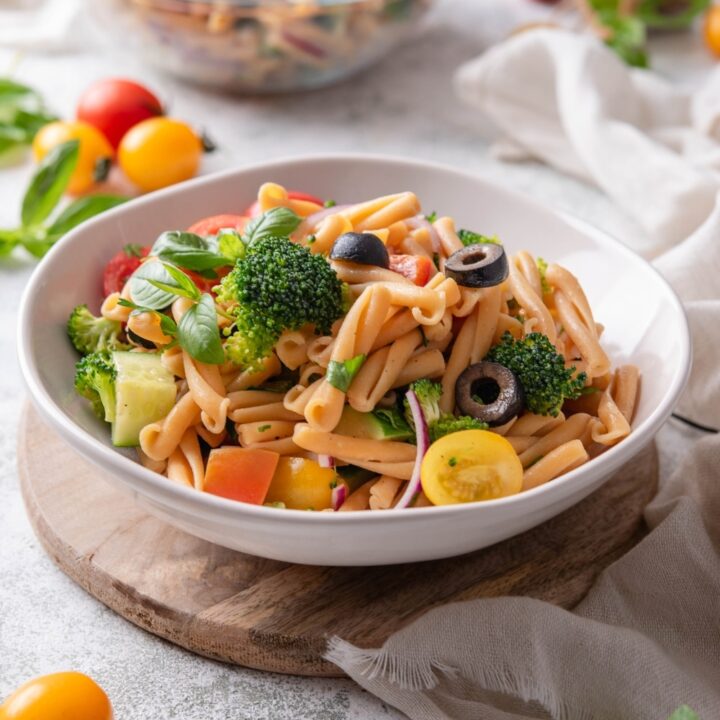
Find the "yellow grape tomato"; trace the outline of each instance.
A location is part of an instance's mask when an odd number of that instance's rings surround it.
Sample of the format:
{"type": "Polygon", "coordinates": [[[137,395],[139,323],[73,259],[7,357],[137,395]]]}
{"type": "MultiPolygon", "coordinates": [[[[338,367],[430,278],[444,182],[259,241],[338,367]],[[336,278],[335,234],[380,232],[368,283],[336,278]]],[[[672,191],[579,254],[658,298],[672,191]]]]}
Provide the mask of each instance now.
{"type": "Polygon", "coordinates": [[[111,705],[106,693],[90,677],[78,672],[61,672],[32,679],[21,686],[0,705],[0,720],[114,720],[111,705]]]}
{"type": "Polygon", "coordinates": [[[288,509],[308,510],[306,509],[321,510],[332,507],[331,499],[332,485],[338,481],[335,471],[329,468],[323,468],[313,460],[296,457],[284,457],[280,458],[264,503],[283,502],[288,509]]]}
{"type": "Polygon", "coordinates": [[[123,137],[118,148],[118,162],[125,175],[144,192],[150,192],[188,179],[196,175],[203,153],[203,144],[201,139],[190,126],[180,121],[165,117],[155,117],[143,121],[131,128],[123,137]]]}
{"type": "Polygon", "coordinates": [[[516,494],[521,490],[523,478],[523,468],[517,454],[510,443],[500,435],[484,430],[468,430],[447,435],[433,443],[424,457],[421,469],[422,489],[433,505],[444,505],[488,500],[516,494]]]}
{"type": "Polygon", "coordinates": [[[54,148],[64,142],[76,139],[79,143],[79,152],[77,164],[70,179],[67,190],[72,195],[83,194],[93,189],[96,184],[105,178],[114,154],[113,148],[103,134],[93,126],[81,121],[56,121],[42,127],[35,136],[32,147],[35,159],[39,162],[54,148]]]}

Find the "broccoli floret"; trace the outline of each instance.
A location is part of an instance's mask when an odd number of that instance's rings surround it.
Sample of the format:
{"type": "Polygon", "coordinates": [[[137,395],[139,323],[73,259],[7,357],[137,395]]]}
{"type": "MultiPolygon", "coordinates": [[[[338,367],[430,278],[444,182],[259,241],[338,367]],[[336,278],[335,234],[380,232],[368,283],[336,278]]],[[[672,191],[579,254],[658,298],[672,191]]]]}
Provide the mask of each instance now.
{"type": "Polygon", "coordinates": [[[502,245],[502,243],[497,236],[488,236],[464,229],[460,229],[457,234],[464,246],[467,246],[475,244],[493,244],[502,245]]]}
{"type": "Polygon", "coordinates": [[[91,402],[94,411],[98,417],[108,422],[115,422],[115,383],[117,372],[109,352],[98,352],[86,355],[76,364],[75,387],[76,391],[91,402]]]}
{"type": "Polygon", "coordinates": [[[565,360],[543,333],[532,333],[518,341],[507,331],[501,339],[500,343],[491,349],[486,359],[503,365],[516,374],[523,388],[528,409],[535,414],[557,416],[565,399],[575,399],[581,394],[586,381],[586,373],[575,374],[576,367],[565,368],[565,360]]]}
{"type": "Polygon", "coordinates": [[[268,237],[256,240],[249,246],[245,257],[237,261],[233,270],[222,281],[218,297],[220,301],[230,304],[236,320],[234,333],[226,343],[226,352],[229,359],[235,363],[250,368],[254,367],[269,354],[279,335],[285,330],[295,330],[307,324],[313,325],[317,333],[328,334],[334,321],[344,314],[342,284],[325,258],[320,255],[313,255],[305,248],[292,242],[286,237],[268,237]]]}
{"type": "MultiPolygon", "coordinates": [[[[442,386],[438,383],[425,379],[421,379],[411,384],[410,389],[414,391],[422,408],[428,427],[431,442],[451,433],[469,429],[488,429],[486,424],[474,418],[466,416],[457,417],[451,414],[442,413],[439,406],[439,402],[442,395],[442,386]]],[[[406,398],[404,402],[405,416],[406,420],[414,430],[412,415],[406,398]]]]}
{"type": "Polygon", "coordinates": [[[489,425],[475,418],[468,416],[455,416],[447,414],[441,416],[438,420],[429,425],[429,432],[431,443],[446,435],[466,430],[486,430],[489,425]]]}
{"type": "Polygon", "coordinates": [[[548,264],[543,258],[539,257],[536,259],[536,263],[540,277],[542,290],[543,294],[548,294],[552,293],[552,288],[549,284],[547,280],[546,275],[548,267],[548,264]]]}
{"type": "Polygon", "coordinates": [[[91,313],[86,305],[78,305],[72,312],[68,320],[67,327],[68,336],[76,350],[84,355],[95,352],[117,350],[125,350],[130,349],[130,345],[120,340],[119,336],[122,331],[121,323],[101,317],[96,317],[91,313]]]}

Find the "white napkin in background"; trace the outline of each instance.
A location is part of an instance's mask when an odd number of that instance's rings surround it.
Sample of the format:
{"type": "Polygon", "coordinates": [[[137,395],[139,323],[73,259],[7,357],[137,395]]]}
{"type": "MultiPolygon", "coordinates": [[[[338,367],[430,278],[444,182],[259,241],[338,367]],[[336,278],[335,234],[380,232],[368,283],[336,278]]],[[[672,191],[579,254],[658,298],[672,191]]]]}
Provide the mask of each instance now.
{"type": "MultiPolygon", "coordinates": [[[[703,720],[720,717],[720,435],[700,441],[645,511],[651,534],[603,573],[586,598],[571,612],[528,598],[502,598],[452,604],[432,611],[391,637],[380,649],[360,649],[334,637],[326,655],[369,691],[418,720],[665,720],[681,703],[691,706],[703,720]]],[[[460,97],[495,121],[507,136],[497,147],[503,157],[514,160],[532,157],[598,185],[644,229],[646,235],[622,239],[654,262],[685,302],[692,331],[695,361],[692,377],[678,411],[697,422],[720,429],[720,111],[720,73],[715,73],[693,97],[650,73],[628,69],[605,46],[591,38],[553,30],[536,30],[512,38],[459,69],[456,80],[460,97]]]]}
{"type": "Polygon", "coordinates": [[[720,70],[711,74],[706,84],[693,94],[673,86],[649,71],[628,69],[605,45],[591,37],[558,30],[537,30],[515,36],[460,68],[455,78],[459,97],[491,118],[507,136],[497,149],[512,160],[531,156],[597,185],[645,230],[645,234],[622,238],[629,246],[654,261],[684,301],[693,333],[694,367],[689,386],[677,412],[703,425],[720,429],[720,374],[714,371],[720,357],[720,213],[717,196],[720,189],[720,70]]]}

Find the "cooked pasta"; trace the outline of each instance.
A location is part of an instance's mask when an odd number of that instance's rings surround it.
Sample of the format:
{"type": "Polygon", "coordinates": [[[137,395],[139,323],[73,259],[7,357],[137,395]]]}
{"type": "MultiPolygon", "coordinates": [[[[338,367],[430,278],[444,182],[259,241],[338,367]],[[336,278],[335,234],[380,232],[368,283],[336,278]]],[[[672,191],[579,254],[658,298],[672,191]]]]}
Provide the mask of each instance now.
{"type": "MultiPolygon", "coordinates": [[[[99,319],[81,305],[68,323],[73,344],[85,356],[78,364],[76,387],[112,423],[115,443],[136,447],[140,463],[177,484],[244,502],[258,502],[258,487],[273,499],[272,506],[342,511],[375,511],[490,499],[535,488],[565,475],[629,435],[641,396],[639,370],[629,363],[614,367],[601,342],[602,331],[580,282],[567,267],[542,261],[524,250],[509,257],[497,239],[457,228],[453,217],[425,218],[416,194],[406,191],[339,206],[266,182],[259,190],[253,212],[263,217],[259,224],[236,216],[231,229],[242,250],[208,282],[183,265],[183,257],[136,259],[137,268],[154,264],[103,298],[99,319]],[[108,329],[90,353],[79,333],[96,322],[108,329]],[[235,467],[255,467],[252,483],[235,467]]],[[[192,240],[195,263],[205,248],[217,268],[217,242],[200,235],[192,240]]],[[[206,219],[200,226],[215,227],[225,215],[206,219]]]]}

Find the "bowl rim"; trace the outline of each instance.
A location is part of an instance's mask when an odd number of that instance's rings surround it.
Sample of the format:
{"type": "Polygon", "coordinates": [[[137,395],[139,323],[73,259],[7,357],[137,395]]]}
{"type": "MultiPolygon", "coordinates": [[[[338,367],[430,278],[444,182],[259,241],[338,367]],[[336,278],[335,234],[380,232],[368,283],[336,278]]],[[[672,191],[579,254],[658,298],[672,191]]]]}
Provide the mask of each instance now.
{"type": "Polygon", "coordinates": [[[196,514],[232,522],[248,517],[263,521],[288,520],[298,523],[329,525],[367,523],[382,523],[387,520],[413,522],[436,517],[475,512],[482,508],[499,508],[529,502],[540,495],[558,493],[560,488],[602,465],[604,474],[608,475],[630,459],[651,440],[670,415],[689,377],[691,366],[691,346],[689,325],[682,303],[669,283],[653,265],[611,235],[572,215],[546,206],[534,199],[507,188],[477,174],[440,163],[390,155],[338,152],[293,156],[245,165],[204,176],[142,196],[87,221],[71,231],[55,244],[34,270],[23,292],[19,307],[17,333],[18,359],[22,375],[35,405],[66,441],[85,457],[113,475],[136,492],[175,507],[191,504],[196,514]],[[680,322],[681,336],[676,339],[676,351],[679,356],[678,368],[668,385],[665,395],[649,416],[628,438],[581,466],[550,482],[514,495],[480,502],[406,509],[389,509],[382,512],[360,512],[334,513],[275,508],[238,502],[179,485],[137,463],[125,455],[97,440],[69,418],[46,390],[33,357],[31,313],[37,288],[54,262],[77,238],[132,206],[150,205],[160,198],[254,172],[318,162],[342,163],[387,164],[453,175],[459,179],[488,185],[512,199],[543,213],[557,217],[602,245],[609,246],[635,262],[639,261],[654,274],[664,288],[680,322]]]}

